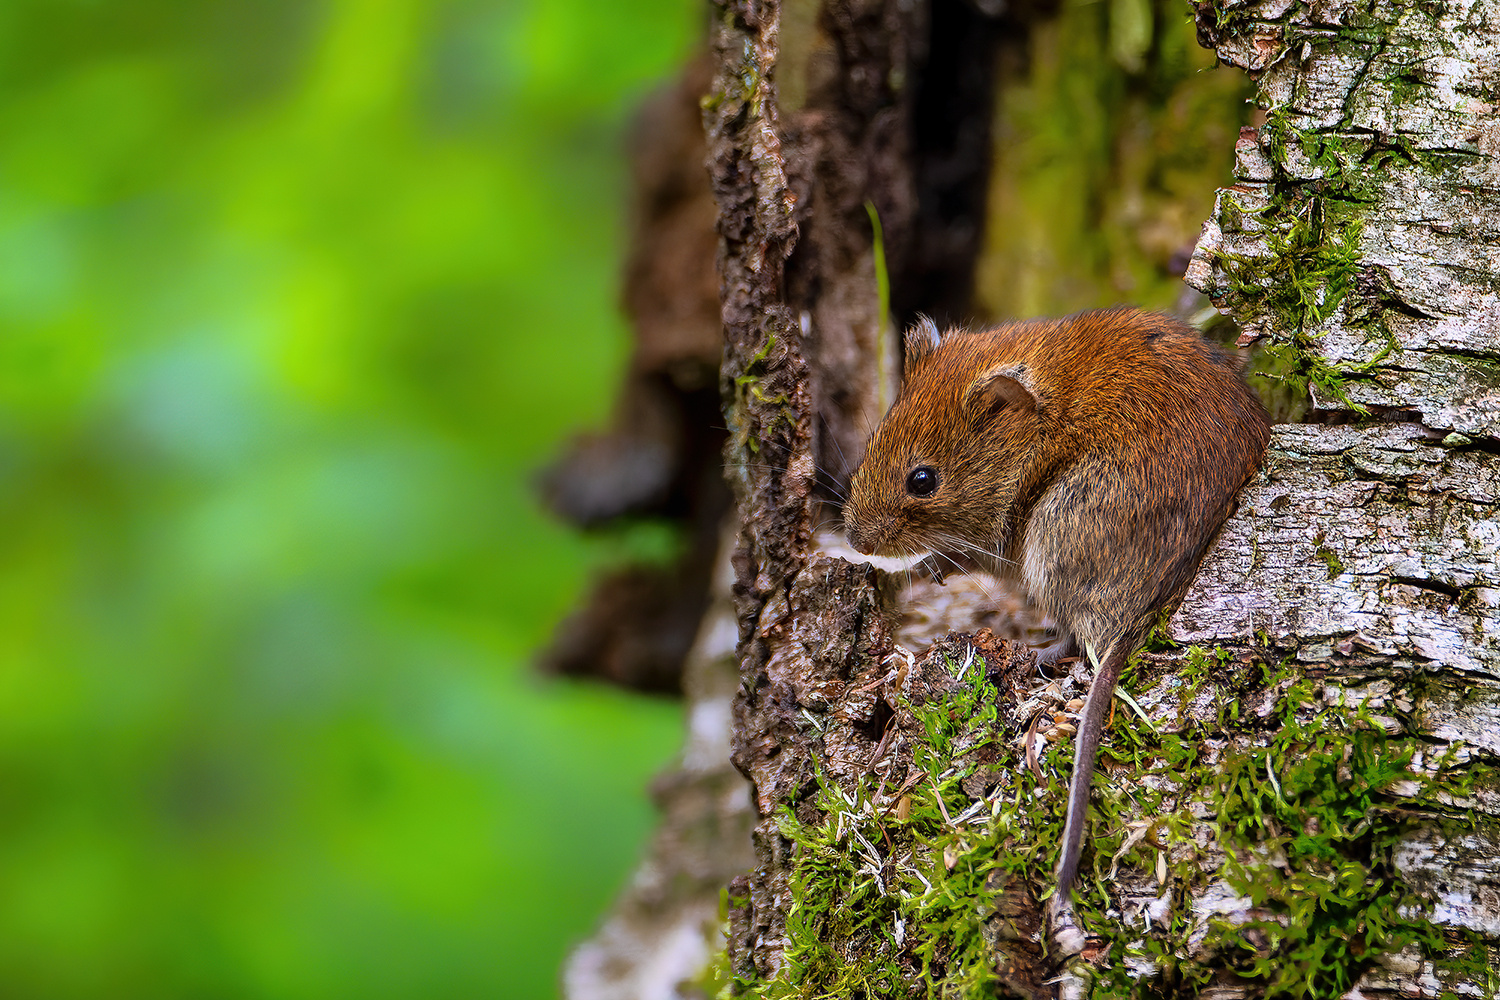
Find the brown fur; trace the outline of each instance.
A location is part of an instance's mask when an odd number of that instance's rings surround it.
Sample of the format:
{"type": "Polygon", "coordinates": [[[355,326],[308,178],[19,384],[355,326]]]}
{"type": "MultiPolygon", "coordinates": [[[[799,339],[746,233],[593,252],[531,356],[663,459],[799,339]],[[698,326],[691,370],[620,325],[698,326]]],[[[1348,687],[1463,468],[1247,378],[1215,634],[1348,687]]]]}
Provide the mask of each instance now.
{"type": "Polygon", "coordinates": [[[1125,659],[1139,647],[1159,613],[1180,601],[1210,543],[1233,509],[1236,494],[1259,467],[1270,435],[1267,415],[1231,357],[1204,342],[1194,330],[1166,316],[1118,308],[938,336],[929,323],[908,333],[905,384],[874,436],[853,482],[844,515],[851,543],[862,552],[889,555],[934,551],[965,556],[999,575],[1019,580],[1068,635],[1095,648],[1102,660],[1080,725],[1068,822],[1058,869],[1059,897],[1065,901],[1076,871],[1093,765],[1105,713],[1125,659]],[[926,499],[909,496],[905,484],[912,469],[925,465],[937,470],[938,489],[926,499]]]}

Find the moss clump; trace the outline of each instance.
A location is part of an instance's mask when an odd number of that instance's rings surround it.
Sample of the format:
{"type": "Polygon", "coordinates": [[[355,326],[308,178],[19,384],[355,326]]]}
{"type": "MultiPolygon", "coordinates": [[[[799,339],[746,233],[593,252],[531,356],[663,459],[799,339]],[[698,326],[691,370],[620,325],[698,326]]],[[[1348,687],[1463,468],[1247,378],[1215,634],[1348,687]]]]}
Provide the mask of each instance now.
{"type": "MultiPolygon", "coordinates": [[[[1500,966],[1492,949],[1481,935],[1470,930],[1449,933],[1450,947],[1449,952],[1433,961],[1441,981],[1481,984],[1482,996],[1493,997],[1500,996],[1500,966]]],[[[1458,1000],[1457,992],[1445,991],[1442,995],[1443,1000],[1458,1000]]]]}
{"type": "Polygon", "coordinates": [[[1305,387],[1311,383],[1356,412],[1367,412],[1364,407],[1350,400],[1343,387],[1346,379],[1364,375],[1389,354],[1389,345],[1372,361],[1359,365],[1333,365],[1316,350],[1316,331],[1346,297],[1358,272],[1360,221],[1337,212],[1331,220],[1326,198],[1312,195],[1297,205],[1287,201],[1257,213],[1269,254],[1263,255],[1220,254],[1219,262],[1243,311],[1275,317],[1275,325],[1286,337],[1265,349],[1258,374],[1263,378],[1276,377],[1305,387]]]}
{"type": "Polygon", "coordinates": [[[807,823],[785,807],[778,825],[796,853],[791,873],[792,902],[787,918],[785,965],[777,979],[739,985],[739,995],[769,998],[993,996],[1005,977],[1004,941],[1018,937],[1007,919],[1007,898],[1047,882],[1062,827],[1063,790],[1051,760],[1044,780],[1020,765],[998,722],[996,693],[977,658],[946,698],[908,709],[921,730],[909,773],[900,788],[877,787],[871,778],[847,788],[820,773],[811,806],[821,818],[807,823]],[[992,786],[977,799],[963,789],[980,769],[997,767],[992,786]]]}
{"type": "Polygon", "coordinates": [[[1255,23],[1246,6],[1232,0],[1225,2],[1213,3],[1210,8],[1214,16],[1216,31],[1222,35],[1238,34],[1255,23]]]}
{"type": "MultiPolygon", "coordinates": [[[[1348,187],[1349,175],[1341,171],[1318,186],[1318,194],[1289,184],[1274,191],[1270,206],[1252,213],[1233,203],[1230,209],[1264,227],[1269,256],[1222,255],[1221,261],[1232,286],[1245,302],[1279,317],[1287,329],[1302,331],[1315,327],[1332,314],[1347,293],[1357,272],[1360,228],[1352,207],[1368,199],[1365,192],[1348,187]]],[[[1286,122],[1285,115],[1274,112],[1262,131],[1274,159],[1285,161],[1287,143],[1293,140],[1306,147],[1312,140],[1286,122]]],[[[1319,149],[1315,156],[1333,165],[1339,162],[1333,149],[1319,149]]]]}
{"type": "Polygon", "coordinates": [[[1155,653],[1175,651],[1180,648],[1180,644],[1172,639],[1169,626],[1175,608],[1168,608],[1159,613],[1149,632],[1143,645],[1143,651],[1155,653]]]}
{"type": "Polygon", "coordinates": [[[1190,645],[1184,648],[1180,644],[1166,641],[1154,643],[1149,640],[1142,651],[1130,658],[1120,680],[1120,687],[1126,690],[1138,689],[1149,685],[1154,663],[1145,654],[1164,653],[1179,653],[1170,676],[1161,679],[1176,692],[1180,707],[1179,718],[1185,718],[1189,707],[1205,684],[1212,681],[1228,685],[1227,669],[1235,657],[1234,651],[1218,647],[1206,648],[1196,645],[1190,645]]]}
{"type": "MultiPolygon", "coordinates": [[[[1411,744],[1390,738],[1360,709],[1325,707],[1311,685],[1282,668],[1243,666],[1228,650],[1191,648],[1184,669],[1203,683],[1286,688],[1270,718],[1254,723],[1249,741],[1235,709],[1227,707],[1215,721],[1173,732],[1116,720],[1103,749],[1108,762],[1135,776],[1127,792],[1098,783],[1075,907],[1090,936],[1094,997],[1185,997],[1197,994],[1228,968],[1266,997],[1333,997],[1345,994],[1379,956],[1416,944],[1436,958],[1453,947],[1425,919],[1425,903],[1397,872],[1391,858],[1398,844],[1444,796],[1468,794],[1465,774],[1414,775],[1411,744]],[[1198,854],[1205,808],[1226,859],[1219,876],[1246,902],[1250,921],[1197,923],[1184,895],[1207,878],[1198,854]],[[1154,919],[1118,912],[1120,886],[1150,887],[1153,874],[1165,905],[1154,919]],[[1135,873],[1117,882],[1116,868],[1135,873]]],[[[913,737],[913,759],[906,777],[878,787],[872,777],[847,786],[820,774],[811,800],[781,813],[780,830],[793,849],[785,965],[774,980],[733,984],[732,994],[767,998],[908,997],[980,998],[1003,992],[1018,955],[1034,969],[1051,961],[1033,940],[1039,901],[1049,892],[1065,797],[1066,756],[1054,750],[1043,762],[1043,777],[1030,771],[996,713],[995,692],[978,660],[945,698],[909,709],[903,728],[913,737]]]]}
{"type": "MultiPolygon", "coordinates": [[[[1172,908],[1165,926],[1130,927],[1096,918],[1089,930],[1112,938],[1110,958],[1099,971],[1094,997],[1174,997],[1195,995],[1227,968],[1255,987],[1256,996],[1326,998],[1344,996],[1379,957],[1415,945],[1438,962],[1452,964],[1451,943],[1426,920],[1427,904],[1396,870],[1392,858],[1399,841],[1421,822],[1424,809],[1446,813],[1441,797],[1468,795],[1473,773],[1414,774],[1410,767],[1413,745],[1389,738],[1361,709],[1321,708],[1308,681],[1292,682],[1269,720],[1265,739],[1248,745],[1232,739],[1219,757],[1199,755],[1203,738],[1220,735],[1207,730],[1190,735],[1131,733],[1124,742],[1137,745],[1135,766],[1151,773],[1154,752],[1160,755],[1155,773],[1176,781],[1174,802],[1207,802],[1226,858],[1221,874],[1231,890],[1250,903],[1249,922],[1211,921],[1202,951],[1189,952],[1190,914],[1180,903],[1172,908]],[[1398,808],[1393,785],[1414,782],[1403,788],[1398,808]]],[[[1156,807],[1163,820],[1153,835],[1172,857],[1185,853],[1189,860],[1167,868],[1184,884],[1201,883],[1203,874],[1192,852],[1172,852],[1172,845],[1185,846],[1186,814],[1156,807]]],[[[1265,681],[1283,682],[1285,670],[1267,671],[1265,681]]],[[[1202,651],[1204,663],[1224,662],[1213,652],[1202,651]]],[[[1474,962],[1472,943],[1461,960],[1474,962]]]]}
{"type": "Polygon", "coordinates": [[[1206,682],[1213,678],[1222,677],[1226,667],[1235,656],[1232,651],[1219,647],[1207,649],[1193,644],[1186,649],[1183,665],[1179,671],[1179,676],[1184,704],[1191,700],[1206,682]]]}
{"type": "Polygon", "coordinates": [[[1270,109],[1260,137],[1275,164],[1285,164],[1294,151],[1317,167],[1321,176],[1311,179],[1290,177],[1280,165],[1266,207],[1249,211],[1229,196],[1223,200],[1222,223],[1229,230],[1253,225],[1262,235],[1268,253],[1252,255],[1221,253],[1218,262],[1239,305],[1237,313],[1271,317],[1279,339],[1259,352],[1251,380],[1282,414],[1297,407],[1295,403],[1277,405],[1277,383],[1291,387],[1296,399],[1305,399],[1310,384],[1355,413],[1368,414],[1367,408],[1349,398],[1344,386],[1349,379],[1365,377],[1394,350],[1394,340],[1375,315],[1357,322],[1377,326],[1385,344],[1374,358],[1359,364],[1331,364],[1316,347],[1319,329],[1346,299],[1360,271],[1361,212],[1378,197],[1381,171],[1373,165],[1411,156],[1402,146],[1375,149],[1371,139],[1299,130],[1285,107],[1270,109]]]}
{"type": "Polygon", "coordinates": [[[1391,740],[1361,712],[1332,709],[1302,719],[1297,707],[1312,696],[1306,683],[1298,683],[1284,699],[1280,729],[1265,746],[1226,749],[1214,801],[1221,841],[1229,856],[1222,873],[1232,889],[1250,901],[1259,916],[1237,926],[1219,923],[1210,932],[1210,940],[1240,976],[1259,981],[1265,997],[1334,997],[1346,994],[1378,957],[1417,944],[1431,954],[1446,947],[1442,935],[1425,919],[1426,903],[1404,882],[1391,860],[1399,841],[1413,827],[1413,807],[1437,806],[1437,790],[1455,791],[1462,778],[1433,779],[1411,773],[1412,746],[1391,740]],[[1415,780],[1421,792],[1394,809],[1392,785],[1415,780]]]}
{"type": "Polygon", "coordinates": [[[1319,532],[1314,539],[1316,557],[1326,565],[1329,580],[1335,579],[1345,571],[1345,566],[1338,554],[1331,548],[1326,545],[1326,532],[1319,532]]]}
{"type": "Polygon", "coordinates": [[[752,431],[750,423],[751,416],[750,400],[768,407],[779,407],[778,411],[761,431],[761,435],[768,435],[783,421],[790,427],[796,427],[796,416],[790,408],[790,401],[785,391],[773,397],[766,394],[761,385],[776,341],[775,333],[768,333],[766,343],[747,361],[744,373],[734,378],[735,403],[731,417],[734,451],[739,452],[747,449],[753,454],[759,454],[760,440],[752,431]]]}

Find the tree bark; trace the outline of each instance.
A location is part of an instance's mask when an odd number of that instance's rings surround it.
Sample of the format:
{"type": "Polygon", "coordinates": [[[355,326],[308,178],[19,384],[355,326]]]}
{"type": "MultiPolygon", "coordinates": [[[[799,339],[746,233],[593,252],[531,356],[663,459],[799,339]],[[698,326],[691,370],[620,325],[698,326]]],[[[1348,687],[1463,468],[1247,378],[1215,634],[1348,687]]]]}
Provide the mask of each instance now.
{"type": "MultiPolygon", "coordinates": [[[[1087,669],[1046,682],[1023,647],[984,630],[951,636],[910,654],[897,611],[963,624],[963,581],[908,587],[826,544],[836,496],[887,396],[891,325],[881,310],[867,200],[883,226],[895,314],[963,315],[976,301],[1108,304],[1090,283],[1052,297],[996,289],[1024,268],[1004,230],[1017,186],[995,187],[988,151],[945,173],[941,151],[989,145],[996,86],[1038,8],[995,20],[977,4],[723,0],[713,26],[717,74],[705,108],[712,185],[718,201],[728,465],[738,513],[733,592],[739,686],[733,708],[732,761],[752,784],[754,870],[731,886],[724,986],[748,995],[1495,996],[1500,967],[1485,952],[1500,934],[1500,793],[1488,763],[1500,746],[1500,3],[1194,2],[1199,40],[1255,80],[1261,123],[1240,133],[1233,183],[1221,191],[1188,265],[1188,280],[1231,317],[1257,352],[1257,381],[1314,422],[1277,426],[1268,458],[1178,610],[1137,661],[1107,738],[1077,907],[1088,938],[1080,955],[1061,954],[1042,923],[1068,771],[1069,731],[1087,669]],[[936,141],[913,124],[941,105],[935,67],[953,56],[952,16],[988,33],[989,68],[941,85],[984,95],[936,141]],[[969,225],[988,184],[990,213],[978,238],[969,225]]],[[[1150,4],[1112,0],[1108,44],[1119,66],[1159,57],[1163,14],[1150,4]],[[1140,11],[1159,34],[1139,42],[1140,11]]],[[[1117,206],[1119,179],[1101,170],[1105,190],[1077,193],[1085,203],[1117,206]]],[[[1156,286],[1111,263],[1115,294],[1156,286]]],[[[1138,218],[1116,206],[1094,219],[1138,218]]]]}
{"type": "MultiPolygon", "coordinates": [[[[730,956],[733,975],[749,980],[770,979],[781,969],[786,915],[791,903],[785,842],[777,823],[778,807],[801,799],[814,779],[818,752],[833,757],[848,749],[836,731],[816,746],[805,722],[810,713],[828,714],[848,688],[868,681],[889,643],[872,570],[818,553],[812,547],[817,509],[815,474],[820,455],[855,455],[865,429],[879,414],[881,352],[893,349],[880,326],[872,244],[861,223],[870,180],[884,179],[883,229],[895,240],[908,226],[912,201],[899,130],[904,95],[891,87],[893,70],[906,66],[902,47],[921,33],[911,6],[875,3],[830,10],[820,26],[829,38],[804,87],[808,104],[796,133],[783,127],[773,81],[782,8],[774,1],[723,4],[712,41],[721,65],[706,115],[710,147],[710,174],[720,206],[720,262],[726,342],[722,384],[731,431],[727,452],[742,532],[734,557],[741,686],[735,705],[732,761],[751,781],[757,813],[755,870],[731,888],[730,956]],[[787,270],[805,230],[817,266],[787,270]],[[843,103],[861,112],[819,117],[816,107],[843,103]],[[821,159],[837,161],[839,170],[808,170],[821,159]],[[876,22],[864,36],[850,30],[861,19],[876,22]],[[880,45],[844,44],[865,38],[880,45]]],[[[869,720],[856,713],[841,721],[840,731],[869,720]]]]}
{"type": "Polygon", "coordinates": [[[1362,996],[1494,995],[1494,968],[1471,960],[1500,930],[1500,903],[1489,879],[1500,844],[1486,759],[1493,754],[1500,660],[1500,419],[1500,186],[1500,5],[1493,3],[1195,4],[1201,40],[1255,77],[1266,124],[1243,132],[1237,147],[1236,184],[1222,192],[1189,266],[1188,279],[1234,316],[1248,341],[1268,343],[1278,376],[1311,392],[1315,425],[1278,427],[1265,468],[1171,625],[1178,641],[1245,649],[1244,636],[1259,634],[1291,662],[1325,704],[1360,705],[1430,773],[1442,761],[1460,794],[1417,781],[1388,786],[1383,807],[1403,814],[1383,863],[1445,942],[1383,955],[1361,981],[1362,996]]]}

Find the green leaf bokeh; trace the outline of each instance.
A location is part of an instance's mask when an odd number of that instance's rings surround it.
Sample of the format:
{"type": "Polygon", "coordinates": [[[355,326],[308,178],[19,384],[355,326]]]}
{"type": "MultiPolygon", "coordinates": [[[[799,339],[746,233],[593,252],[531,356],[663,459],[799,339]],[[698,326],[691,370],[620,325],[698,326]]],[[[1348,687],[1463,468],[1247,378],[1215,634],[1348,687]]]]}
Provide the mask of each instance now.
{"type": "Polygon", "coordinates": [[[701,25],[691,0],[5,0],[0,5],[0,982],[12,997],[545,997],[554,994],[558,963],[618,889],[650,820],[642,787],[678,739],[675,707],[531,677],[527,660],[597,565],[630,545],[583,541],[537,511],[528,478],[567,430],[604,418],[628,342],[614,299],[624,200],[623,138],[633,103],[686,55],[701,25]]]}

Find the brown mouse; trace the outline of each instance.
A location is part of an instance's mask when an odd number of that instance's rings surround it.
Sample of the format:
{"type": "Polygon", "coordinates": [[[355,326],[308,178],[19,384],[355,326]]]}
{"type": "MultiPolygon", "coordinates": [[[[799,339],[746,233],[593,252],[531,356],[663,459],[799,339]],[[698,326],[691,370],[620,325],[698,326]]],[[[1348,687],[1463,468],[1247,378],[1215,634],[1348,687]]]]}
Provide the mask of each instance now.
{"type": "Polygon", "coordinates": [[[1054,906],[1065,907],[1077,870],[1098,743],[1121,670],[1164,610],[1176,607],[1242,488],[1258,469],[1269,439],[1269,418],[1231,355],[1205,342],[1195,330],[1169,317],[1130,309],[1088,311],[1064,318],[1010,323],[984,331],[940,333],[929,319],[907,331],[904,385],[873,436],[851,486],[843,517],[852,546],[864,553],[891,556],[935,552],[964,556],[986,569],[1019,582],[1081,652],[1091,644],[1100,659],[1079,726],[1054,906]]]}

